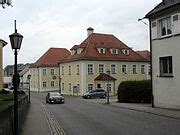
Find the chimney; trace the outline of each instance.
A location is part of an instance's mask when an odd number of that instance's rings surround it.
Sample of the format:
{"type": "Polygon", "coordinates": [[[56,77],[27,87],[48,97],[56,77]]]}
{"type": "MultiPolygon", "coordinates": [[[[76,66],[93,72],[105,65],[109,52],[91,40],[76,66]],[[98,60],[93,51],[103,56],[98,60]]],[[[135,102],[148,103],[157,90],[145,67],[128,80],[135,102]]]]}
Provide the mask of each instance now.
{"type": "Polygon", "coordinates": [[[87,30],[87,36],[89,36],[93,33],[94,29],[91,27],[90,26],[87,30]]]}

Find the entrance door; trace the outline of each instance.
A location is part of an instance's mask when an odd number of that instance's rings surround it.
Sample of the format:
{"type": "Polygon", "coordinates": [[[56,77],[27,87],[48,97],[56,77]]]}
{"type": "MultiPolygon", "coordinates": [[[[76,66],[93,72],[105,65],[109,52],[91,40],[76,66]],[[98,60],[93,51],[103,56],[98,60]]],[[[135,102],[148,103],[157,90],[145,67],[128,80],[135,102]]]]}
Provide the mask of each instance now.
{"type": "Polygon", "coordinates": [[[97,88],[101,88],[101,84],[97,84],[97,88]]]}

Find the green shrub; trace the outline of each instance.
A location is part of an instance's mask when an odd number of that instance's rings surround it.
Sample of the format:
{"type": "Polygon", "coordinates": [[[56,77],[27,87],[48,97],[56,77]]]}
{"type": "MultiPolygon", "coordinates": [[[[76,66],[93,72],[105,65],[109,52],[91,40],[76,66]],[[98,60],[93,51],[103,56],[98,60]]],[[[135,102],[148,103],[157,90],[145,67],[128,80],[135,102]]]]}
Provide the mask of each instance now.
{"type": "Polygon", "coordinates": [[[149,80],[142,80],[140,81],[125,81],[121,82],[118,88],[118,101],[120,102],[137,103],[150,103],[151,101],[152,90],[151,87],[151,81],[149,80]]]}

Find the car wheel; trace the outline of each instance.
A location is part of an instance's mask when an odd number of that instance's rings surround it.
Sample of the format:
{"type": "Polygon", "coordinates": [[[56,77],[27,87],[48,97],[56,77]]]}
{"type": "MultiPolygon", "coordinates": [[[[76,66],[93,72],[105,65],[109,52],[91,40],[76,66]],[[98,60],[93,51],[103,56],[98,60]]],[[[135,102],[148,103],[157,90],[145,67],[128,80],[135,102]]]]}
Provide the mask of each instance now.
{"type": "Polygon", "coordinates": [[[102,98],[106,98],[106,95],[103,95],[102,98]]]}
{"type": "Polygon", "coordinates": [[[88,95],[87,98],[88,99],[92,98],[88,95]]]}

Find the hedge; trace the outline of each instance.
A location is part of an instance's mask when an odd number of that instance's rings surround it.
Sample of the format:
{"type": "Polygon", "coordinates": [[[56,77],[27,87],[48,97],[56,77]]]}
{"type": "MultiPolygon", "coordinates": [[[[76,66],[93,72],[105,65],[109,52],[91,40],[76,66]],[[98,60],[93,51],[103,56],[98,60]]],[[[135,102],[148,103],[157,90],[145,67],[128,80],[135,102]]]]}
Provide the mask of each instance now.
{"type": "Polygon", "coordinates": [[[134,103],[151,103],[151,97],[152,93],[151,82],[150,80],[142,80],[138,81],[125,81],[121,82],[118,88],[118,100],[119,102],[134,103]]]}

